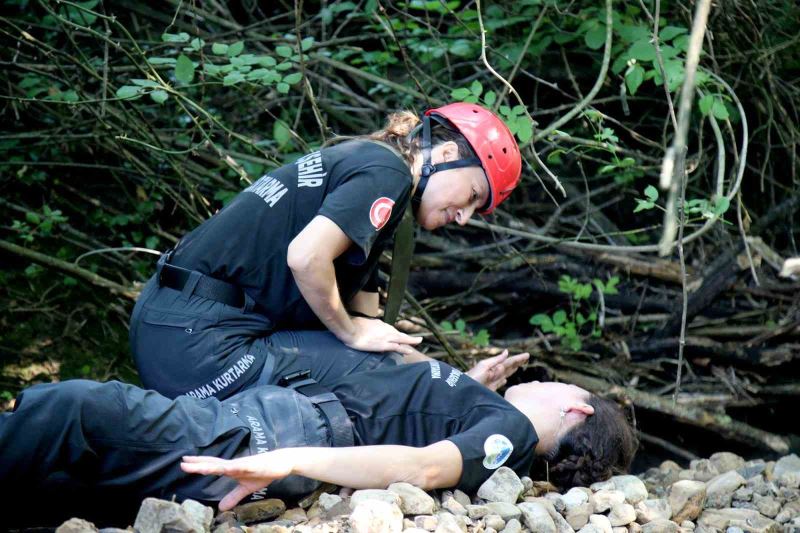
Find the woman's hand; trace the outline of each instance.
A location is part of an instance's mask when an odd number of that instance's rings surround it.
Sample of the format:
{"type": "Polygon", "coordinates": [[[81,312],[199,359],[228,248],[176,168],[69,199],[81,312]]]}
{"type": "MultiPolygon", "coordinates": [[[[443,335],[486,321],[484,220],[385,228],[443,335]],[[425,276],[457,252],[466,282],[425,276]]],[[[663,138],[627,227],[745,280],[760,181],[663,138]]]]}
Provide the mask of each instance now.
{"type": "Polygon", "coordinates": [[[505,385],[508,378],[515,373],[517,369],[528,361],[529,357],[529,353],[523,353],[510,357],[508,355],[508,350],[504,350],[501,354],[482,360],[466,373],[470,377],[494,391],[505,385]]]}
{"type": "Polygon", "coordinates": [[[245,497],[267,486],[274,481],[281,479],[289,475],[292,469],[286,460],[276,457],[274,452],[267,453],[229,460],[207,456],[184,456],[181,465],[182,470],[188,473],[212,475],[223,475],[238,481],[238,485],[222,499],[219,505],[220,511],[225,511],[234,507],[245,497]]]}
{"type": "Polygon", "coordinates": [[[342,339],[345,344],[354,349],[365,351],[379,352],[394,351],[404,354],[410,352],[409,347],[418,344],[422,341],[422,337],[414,337],[401,332],[392,326],[378,319],[372,319],[351,317],[355,330],[349,339],[342,339]]]}

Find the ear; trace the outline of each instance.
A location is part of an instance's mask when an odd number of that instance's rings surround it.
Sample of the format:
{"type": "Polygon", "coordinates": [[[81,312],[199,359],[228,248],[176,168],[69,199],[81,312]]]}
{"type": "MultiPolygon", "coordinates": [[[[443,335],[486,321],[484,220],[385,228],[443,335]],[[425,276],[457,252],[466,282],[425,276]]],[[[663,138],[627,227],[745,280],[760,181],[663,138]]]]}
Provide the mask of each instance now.
{"type": "Polygon", "coordinates": [[[444,143],[442,143],[442,154],[444,162],[448,162],[453,161],[459,159],[459,155],[458,146],[455,142],[451,141],[447,141],[444,143]]]}
{"type": "Polygon", "coordinates": [[[571,413],[577,415],[582,415],[582,417],[586,417],[590,416],[594,414],[594,407],[584,402],[577,402],[570,405],[565,409],[567,413],[571,413]]]}

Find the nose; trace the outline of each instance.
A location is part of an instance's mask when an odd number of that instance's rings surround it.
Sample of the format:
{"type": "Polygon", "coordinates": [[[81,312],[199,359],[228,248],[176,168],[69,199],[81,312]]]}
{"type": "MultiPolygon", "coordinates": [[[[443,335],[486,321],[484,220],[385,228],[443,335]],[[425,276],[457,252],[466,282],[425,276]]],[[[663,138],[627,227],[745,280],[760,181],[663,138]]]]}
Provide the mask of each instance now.
{"type": "Polygon", "coordinates": [[[467,207],[459,209],[456,214],[456,223],[461,226],[466,225],[468,221],[471,217],[474,212],[475,208],[473,205],[467,207]]]}

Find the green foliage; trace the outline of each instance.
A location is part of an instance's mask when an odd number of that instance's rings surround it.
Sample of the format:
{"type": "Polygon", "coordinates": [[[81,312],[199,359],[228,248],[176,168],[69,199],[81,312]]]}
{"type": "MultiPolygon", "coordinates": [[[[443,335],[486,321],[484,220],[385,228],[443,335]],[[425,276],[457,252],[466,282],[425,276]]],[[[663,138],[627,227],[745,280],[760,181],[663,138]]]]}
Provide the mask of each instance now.
{"type": "Polygon", "coordinates": [[[589,301],[593,291],[603,295],[611,295],[618,294],[617,286],[620,280],[618,276],[612,276],[605,282],[596,278],[592,279],[590,283],[583,283],[567,275],[562,275],[559,280],[559,290],[570,298],[570,310],[559,309],[551,314],[539,313],[532,316],[529,320],[530,324],[539,328],[542,333],[553,333],[561,340],[562,345],[574,351],[580,350],[583,345],[583,337],[587,335],[596,338],[602,334],[597,323],[598,317],[597,313],[599,304],[592,306],[589,301]]]}
{"type": "Polygon", "coordinates": [[[54,229],[58,228],[60,224],[68,221],[67,217],[63,215],[61,210],[57,209],[52,209],[47,205],[43,205],[41,212],[28,211],[25,215],[24,220],[12,220],[11,229],[16,232],[21,240],[28,243],[32,243],[38,237],[47,237],[52,235],[54,229]]]}
{"type": "Polygon", "coordinates": [[[645,188],[644,193],[645,199],[636,199],[637,204],[633,212],[636,213],[656,207],[656,201],[658,200],[659,196],[658,190],[652,185],[649,185],[645,188]]]}
{"type": "Polygon", "coordinates": [[[446,321],[441,321],[440,326],[445,333],[455,334],[462,342],[474,344],[480,346],[489,346],[490,336],[486,329],[481,329],[476,333],[473,334],[468,331],[466,321],[459,319],[453,323],[446,321]]]}

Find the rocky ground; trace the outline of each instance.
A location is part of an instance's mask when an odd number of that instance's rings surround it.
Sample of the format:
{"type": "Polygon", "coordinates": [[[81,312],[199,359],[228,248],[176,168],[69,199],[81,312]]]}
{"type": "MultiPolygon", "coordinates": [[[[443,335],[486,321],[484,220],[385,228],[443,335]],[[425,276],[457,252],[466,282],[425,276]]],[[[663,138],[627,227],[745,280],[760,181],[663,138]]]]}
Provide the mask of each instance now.
{"type": "MultiPolygon", "coordinates": [[[[743,533],[800,533],[800,458],[796,455],[786,456],[777,461],[756,460],[747,462],[737,455],[724,452],[692,462],[687,469],[670,460],[637,476],[624,475],[584,488],[574,488],[562,494],[551,490],[549,484],[518,477],[508,468],[500,467],[473,498],[457,490],[428,493],[406,483],[395,483],[386,490],[359,490],[346,497],[322,492],[305,498],[298,507],[287,509],[283,501],[270,499],[243,505],[231,511],[214,515],[214,510],[191,500],[180,504],[151,498],[144,501],[133,526],[126,529],[103,529],[105,533],[132,531],[143,533],[169,532],[174,533],[385,533],[520,533],[697,533],[710,532],[743,533]]],[[[91,523],[74,518],[58,527],[57,533],[98,532],[91,523]]]]}

